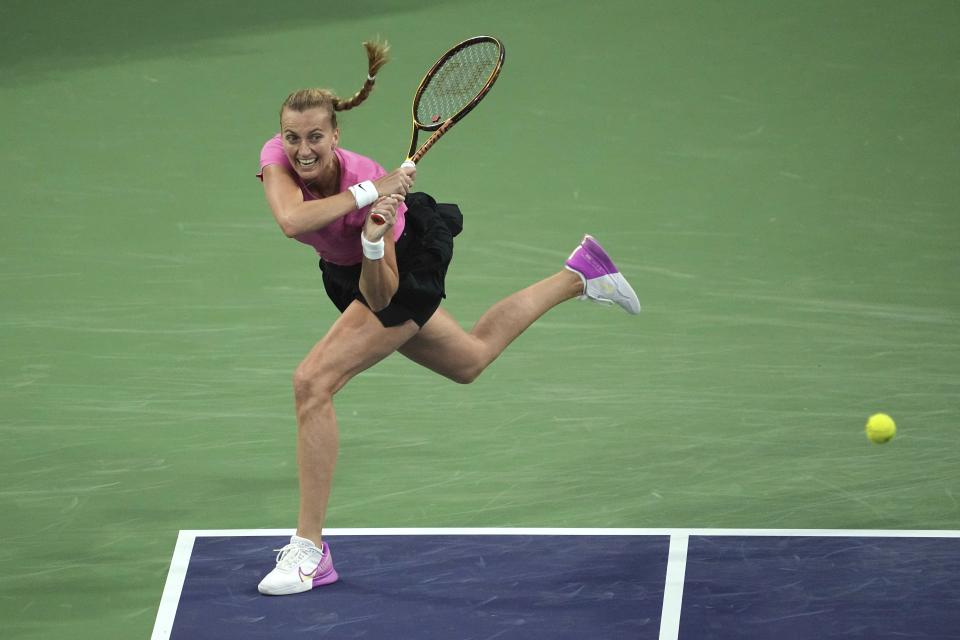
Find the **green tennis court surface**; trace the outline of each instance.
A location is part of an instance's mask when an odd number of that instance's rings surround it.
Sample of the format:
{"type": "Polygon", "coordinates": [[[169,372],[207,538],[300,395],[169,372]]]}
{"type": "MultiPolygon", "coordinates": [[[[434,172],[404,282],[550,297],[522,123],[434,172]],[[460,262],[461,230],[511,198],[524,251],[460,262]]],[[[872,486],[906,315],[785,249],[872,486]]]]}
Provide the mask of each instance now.
{"type": "Polygon", "coordinates": [[[284,238],[271,218],[254,175],[259,146],[276,131],[278,105],[291,89],[320,84],[345,94],[357,90],[365,73],[361,40],[380,34],[392,41],[394,60],[381,72],[371,100],[341,117],[341,144],[391,165],[400,163],[409,141],[409,100],[424,69],[453,41],[478,33],[494,33],[507,47],[505,70],[490,96],[423,160],[416,187],[460,204],[467,220],[449,276],[448,309],[467,327],[495,300],[559,268],[584,231],[600,239],[635,286],[645,309],[638,318],[576,302],[554,310],[522,337],[475,384],[459,388],[395,356],[358,378],[338,398],[342,448],[328,521],[330,527],[567,527],[924,530],[960,530],[957,428],[960,364],[960,125],[960,9],[954,2],[482,2],[352,2],[348,6],[163,2],[5,2],[0,19],[0,301],[0,543],[0,616],[4,638],[149,637],[179,530],[292,528],[296,510],[291,371],[334,319],[309,249],[284,238]],[[880,448],[865,440],[862,423],[877,410],[897,419],[898,437],[880,448]]]}

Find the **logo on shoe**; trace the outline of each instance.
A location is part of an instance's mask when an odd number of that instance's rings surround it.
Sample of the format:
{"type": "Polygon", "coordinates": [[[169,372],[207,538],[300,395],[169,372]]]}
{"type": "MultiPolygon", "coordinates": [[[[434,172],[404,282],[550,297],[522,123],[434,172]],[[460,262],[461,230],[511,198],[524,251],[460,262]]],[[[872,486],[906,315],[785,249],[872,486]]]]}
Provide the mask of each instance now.
{"type": "Polygon", "coordinates": [[[305,581],[309,579],[311,580],[319,575],[320,568],[320,563],[318,563],[316,567],[309,573],[304,573],[302,569],[298,567],[298,571],[300,578],[301,582],[305,581]]]}

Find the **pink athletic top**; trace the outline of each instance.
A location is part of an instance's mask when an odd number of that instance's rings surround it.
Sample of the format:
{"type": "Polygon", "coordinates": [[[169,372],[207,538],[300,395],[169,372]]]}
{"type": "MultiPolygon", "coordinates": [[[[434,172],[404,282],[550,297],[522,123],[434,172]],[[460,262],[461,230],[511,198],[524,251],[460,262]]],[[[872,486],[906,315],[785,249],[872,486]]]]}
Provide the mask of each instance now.
{"type": "MultiPolygon", "coordinates": [[[[296,235],[295,239],[313,247],[325,261],[342,265],[360,264],[363,256],[360,240],[360,233],[369,211],[369,206],[351,212],[318,230],[296,235]]],[[[338,147],[334,149],[340,165],[340,191],[346,191],[349,187],[366,180],[375,180],[387,173],[381,165],[361,155],[338,147]]],[[[260,153],[260,170],[256,176],[262,180],[264,166],[276,164],[286,168],[301,190],[305,201],[318,199],[301,180],[294,170],[284,151],[281,137],[279,133],[265,143],[260,153]]],[[[406,206],[401,203],[393,230],[394,240],[398,239],[404,230],[406,206]]]]}

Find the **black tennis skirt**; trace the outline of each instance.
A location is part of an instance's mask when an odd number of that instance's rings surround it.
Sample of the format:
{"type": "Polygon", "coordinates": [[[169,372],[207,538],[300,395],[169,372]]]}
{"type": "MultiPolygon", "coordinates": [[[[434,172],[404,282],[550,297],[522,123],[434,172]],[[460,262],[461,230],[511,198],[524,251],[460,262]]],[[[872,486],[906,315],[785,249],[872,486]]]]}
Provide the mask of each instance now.
{"type": "MultiPolygon", "coordinates": [[[[427,193],[414,192],[406,196],[405,228],[396,245],[399,280],[398,290],[387,307],[374,313],[385,327],[400,325],[412,319],[421,327],[431,318],[445,296],[445,277],[453,255],[453,239],[462,229],[462,215],[457,204],[438,203],[427,193]]],[[[355,300],[367,304],[359,290],[360,264],[346,266],[327,262],[321,259],[320,264],[324,287],[328,296],[342,313],[355,300]]]]}

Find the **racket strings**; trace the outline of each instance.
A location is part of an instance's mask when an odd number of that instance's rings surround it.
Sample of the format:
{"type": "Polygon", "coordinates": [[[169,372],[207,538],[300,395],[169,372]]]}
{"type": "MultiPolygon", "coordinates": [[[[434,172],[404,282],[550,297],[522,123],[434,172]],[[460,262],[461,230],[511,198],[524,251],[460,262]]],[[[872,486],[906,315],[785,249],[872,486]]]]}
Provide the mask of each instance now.
{"type": "Polygon", "coordinates": [[[416,117],[418,122],[425,124],[432,124],[452,117],[469,104],[483,90],[499,63],[500,47],[494,42],[481,42],[463,48],[445,61],[423,89],[417,107],[416,117]]]}

